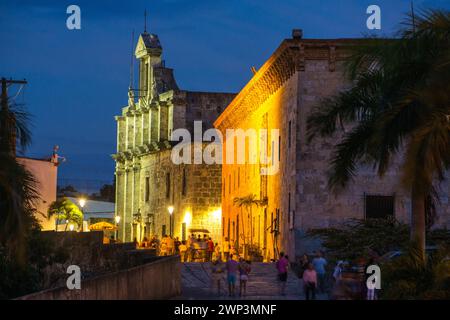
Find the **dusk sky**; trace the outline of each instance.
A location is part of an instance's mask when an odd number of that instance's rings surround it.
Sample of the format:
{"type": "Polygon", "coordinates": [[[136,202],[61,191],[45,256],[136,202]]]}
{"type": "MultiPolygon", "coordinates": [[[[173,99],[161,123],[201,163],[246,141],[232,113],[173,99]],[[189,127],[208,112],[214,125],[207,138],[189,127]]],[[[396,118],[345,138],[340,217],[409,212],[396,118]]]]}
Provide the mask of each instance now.
{"type": "MultiPolygon", "coordinates": [[[[238,92],[252,76],[250,66],[260,67],[285,37],[290,37],[292,28],[303,28],[305,38],[337,38],[360,37],[368,33],[366,8],[373,3],[381,7],[382,30],[371,33],[388,36],[398,27],[410,8],[410,0],[322,0],[263,1],[259,0],[119,1],[32,1],[0,0],[0,36],[2,40],[0,55],[0,76],[29,80],[24,93],[17,102],[25,102],[27,109],[33,116],[33,143],[26,154],[31,157],[50,157],[53,145],[60,144],[60,153],[68,160],[58,168],[62,183],[87,181],[103,183],[113,181],[114,163],[110,155],[115,152],[116,128],[114,117],[127,102],[132,30],[135,29],[135,40],[144,27],[144,9],[148,10],[148,31],[157,34],[160,38],[167,67],[173,68],[180,89],[201,91],[238,92]],[[66,25],[66,9],[71,3],[81,7],[81,30],[67,30],[66,25]]],[[[416,1],[415,8],[450,8],[450,0],[416,1]]],[[[14,94],[17,87],[13,87],[9,94],[14,94]]]]}

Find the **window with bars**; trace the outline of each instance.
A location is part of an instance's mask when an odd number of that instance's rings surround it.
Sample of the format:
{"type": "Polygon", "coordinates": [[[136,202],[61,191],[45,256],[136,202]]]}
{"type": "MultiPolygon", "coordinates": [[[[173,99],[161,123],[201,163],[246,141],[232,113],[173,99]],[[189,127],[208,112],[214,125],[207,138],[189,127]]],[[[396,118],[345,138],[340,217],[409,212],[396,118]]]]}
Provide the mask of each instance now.
{"type": "Polygon", "coordinates": [[[186,170],[187,169],[183,168],[182,185],[182,196],[186,196],[187,188],[186,174],[186,170]]]}
{"type": "Polygon", "coordinates": [[[166,174],[166,198],[169,199],[170,197],[171,183],[170,178],[170,174],[168,171],[166,174]]]}
{"type": "Polygon", "coordinates": [[[148,202],[150,197],[150,179],[149,177],[145,177],[145,202],[148,202]]]}
{"type": "Polygon", "coordinates": [[[375,195],[365,195],[365,219],[376,218],[386,218],[393,217],[395,213],[395,196],[375,195]]]}

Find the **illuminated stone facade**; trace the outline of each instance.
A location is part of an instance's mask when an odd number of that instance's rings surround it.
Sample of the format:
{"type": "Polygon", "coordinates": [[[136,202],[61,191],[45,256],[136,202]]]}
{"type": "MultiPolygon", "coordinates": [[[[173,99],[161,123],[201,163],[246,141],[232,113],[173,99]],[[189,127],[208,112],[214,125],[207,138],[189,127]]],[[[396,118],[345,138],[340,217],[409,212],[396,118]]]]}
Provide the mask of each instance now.
{"type": "MultiPolygon", "coordinates": [[[[259,175],[263,165],[250,164],[247,157],[244,164],[222,164],[222,207],[224,234],[243,247],[243,243],[256,245],[266,260],[274,259],[279,251],[284,251],[292,258],[317,248],[318,244],[303,237],[306,230],[311,228],[334,226],[349,218],[364,218],[367,212],[366,195],[386,196],[392,199],[394,216],[401,221],[409,223],[411,205],[408,192],[399,186],[398,169],[394,166],[381,181],[370,169],[361,168],[357,177],[349,187],[336,196],[327,191],[327,172],[332,147],[338,142],[338,137],[314,140],[310,145],[306,141],[306,119],[312,108],[323,98],[333,94],[347,86],[343,73],[343,61],[346,55],[346,49],[354,40],[339,39],[333,40],[302,39],[300,35],[285,40],[213,124],[221,131],[225,138],[223,142],[224,158],[226,153],[226,129],[269,129],[269,139],[265,140],[268,159],[279,160],[279,172],[273,175],[259,175]],[[252,211],[234,205],[235,197],[244,197],[252,193],[262,204],[252,206],[252,211]],[[270,129],[280,129],[279,137],[270,135],[270,129]]],[[[448,186],[444,186],[441,196],[443,205],[438,208],[437,226],[450,226],[450,210],[448,204],[448,186]]],[[[263,148],[258,144],[258,152],[263,148]]]]}
{"type": "Polygon", "coordinates": [[[117,127],[117,153],[112,156],[116,162],[116,215],[121,217],[119,225],[119,238],[123,241],[141,240],[145,237],[156,235],[160,237],[164,234],[170,234],[181,239],[186,238],[192,229],[207,229],[215,240],[220,241],[221,229],[220,209],[221,203],[221,165],[191,164],[175,165],[171,160],[171,151],[174,144],[170,139],[173,129],[186,128],[193,133],[193,121],[202,121],[204,131],[212,127],[212,123],[233,98],[235,94],[221,93],[189,92],[179,89],[174,78],[172,69],[166,68],[162,59],[162,48],[157,35],[144,32],[139,38],[134,56],[139,60],[139,89],[129,89],[129,104],[122,109],[122,114],[116,117],[117,127]],[[175,207],[171,216],[168,210],[169,206],[175,207]]]}

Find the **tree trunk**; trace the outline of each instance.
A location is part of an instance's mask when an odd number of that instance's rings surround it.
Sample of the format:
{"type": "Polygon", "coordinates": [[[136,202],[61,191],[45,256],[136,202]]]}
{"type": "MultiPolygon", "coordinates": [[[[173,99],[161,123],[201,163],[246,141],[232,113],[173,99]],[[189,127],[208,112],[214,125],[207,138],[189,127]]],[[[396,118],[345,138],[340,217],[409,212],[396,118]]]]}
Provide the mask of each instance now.
{"type": "Polygon", "coordinates": [[[419,191],[421,189],[413,185],[411,195],[412,202],[411,209],[412,209],[411,216],[411,233],[410,235],[411,241],[415,243],[418,247],[422,254],[422,258],[425,259],[425,244],[426,240],[425,233],[426,228],[425,223],[425,197],[424,193],[419,191]]]}

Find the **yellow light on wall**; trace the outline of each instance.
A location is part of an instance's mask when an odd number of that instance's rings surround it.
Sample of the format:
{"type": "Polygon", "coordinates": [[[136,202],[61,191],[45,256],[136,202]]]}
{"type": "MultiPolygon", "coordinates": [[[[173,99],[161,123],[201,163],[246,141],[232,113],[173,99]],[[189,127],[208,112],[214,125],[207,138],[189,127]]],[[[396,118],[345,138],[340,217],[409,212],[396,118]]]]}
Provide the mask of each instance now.
{"type": "Polygon", "coordinates": [[[216,219],[220,219],[222,215],[222,213],[221,208],[218,209],[212,212],[214,218],[216,219]]]}
{"type": "Polygon", "coordinates": [[[191,224],[192,220],[192,215],[190,211],[186,211],[184,217],[183,222],[187,224],[186,225],[190,226],[189,225],[191,224]]]}

